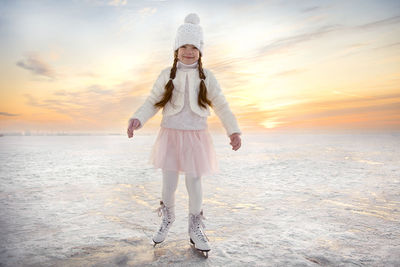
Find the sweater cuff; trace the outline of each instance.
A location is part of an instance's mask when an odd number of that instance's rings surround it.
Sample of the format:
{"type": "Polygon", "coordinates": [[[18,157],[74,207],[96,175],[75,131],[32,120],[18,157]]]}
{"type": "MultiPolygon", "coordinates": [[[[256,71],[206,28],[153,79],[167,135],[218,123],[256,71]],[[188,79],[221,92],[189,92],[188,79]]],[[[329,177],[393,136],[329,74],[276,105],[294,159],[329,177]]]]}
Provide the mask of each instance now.
{"type": "Polygon", "coordinates": [[[140,118],[134,117],[133,116],[128,120],[135,119],[139,120],[140,124],[138,128],[134,129],[137,130],[138,130],[142,128],[143,126],[142,122],[140,118]]]}
{"type": "Polygon", "coordinates": [[[233,127],[231,129],[227,129],[227,136],[229,137],[234,133],[238,133],[240,136],[242,133],[239,128],[233,127]]]}

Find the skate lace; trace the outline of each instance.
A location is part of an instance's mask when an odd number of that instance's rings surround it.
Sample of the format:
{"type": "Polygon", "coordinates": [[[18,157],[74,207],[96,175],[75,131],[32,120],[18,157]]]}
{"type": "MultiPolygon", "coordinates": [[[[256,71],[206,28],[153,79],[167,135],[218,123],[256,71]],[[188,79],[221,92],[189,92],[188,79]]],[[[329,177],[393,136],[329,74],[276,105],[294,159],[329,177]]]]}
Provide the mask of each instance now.
{"type": "Polygon", "coordinates": [[[202,227],[204,229],[206,228],[202,220],[207,220],[201,211],[198,215],[195,215],[191,214],[190,227],[195,230],[194,231],[196,235],[197,236],[203,241],[205,242],[207,239],[209,242],[209,239],[205,233],[206,232],[202,231],[202,227]]]}
{"type": "Polygon", "coordinates": [[[157,212],[159,217],[163,216],[162,221],[162,223],[158,231],[161,232],[163,232],[168,226],[171,222],[171,213],[169,210],[161,200],[160,202],[160,206],[156,209],[153,211],[157,212]]]}

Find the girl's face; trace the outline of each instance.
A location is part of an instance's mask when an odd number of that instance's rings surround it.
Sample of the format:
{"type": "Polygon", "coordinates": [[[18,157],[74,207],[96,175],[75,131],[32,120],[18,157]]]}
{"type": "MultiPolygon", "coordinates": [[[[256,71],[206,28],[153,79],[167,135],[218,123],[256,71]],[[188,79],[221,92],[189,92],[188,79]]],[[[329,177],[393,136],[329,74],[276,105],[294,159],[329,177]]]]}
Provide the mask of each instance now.
{"type": "Polygon", "coordinates": [[[178,50],[178,58],[182,63],[187,64],[192,64],[198,61],[200,54],[199,50],[194,46],[189,44],[188,44],[181,46],[178,50]]]}

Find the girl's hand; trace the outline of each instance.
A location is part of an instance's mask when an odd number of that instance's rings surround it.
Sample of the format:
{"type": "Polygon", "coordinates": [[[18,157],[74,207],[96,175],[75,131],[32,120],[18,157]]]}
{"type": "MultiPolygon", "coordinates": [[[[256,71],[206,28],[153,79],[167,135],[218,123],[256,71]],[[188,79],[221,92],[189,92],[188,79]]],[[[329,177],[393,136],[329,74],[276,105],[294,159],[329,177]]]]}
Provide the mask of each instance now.
{"type": "Polygon", "coordinates": [[[240,134],[238,133],[234,133],[229,136],[231,141],[230,144],[232,145],[232,149],[236,151],[237,150],[241,147],[241,141],[240,134]]]}
{"type": "Polygon", "coordinates": [[[140,121],[137,119],[134,118],[129,120],[128,128],[127,130],[128,138],[132,138],[133,136],[133,131],[137,129],[140,125],[140,121]]]}

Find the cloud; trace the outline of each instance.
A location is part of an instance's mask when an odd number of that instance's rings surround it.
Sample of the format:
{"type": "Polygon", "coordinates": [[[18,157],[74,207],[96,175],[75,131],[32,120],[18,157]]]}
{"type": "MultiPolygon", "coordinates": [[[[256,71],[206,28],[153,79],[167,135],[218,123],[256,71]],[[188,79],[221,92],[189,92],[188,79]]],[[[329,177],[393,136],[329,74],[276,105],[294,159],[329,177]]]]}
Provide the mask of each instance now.
{"type": "Polygon", "coordinates": [[[400,101],[390,103],[378,103],[372,102],[367,104],[367,106],[358,106],[354,105],[346,107],[330,106],[332,107],[320,107],[320,109],[306,110],[306,112],[302,112],[289,114],[285,114],[285,121],[288,127],[296,125],[299,127],[310,126],[343,126],[352,128],[356,128],[360,126],[366,127],[372,129],[379,127],[387,127],[400,126],[398,118],[400,101]]]}
{"type": "Polygon", "coordinates": [[[45,99],[41,101],[35,97],[29,94],[24,95],[27,99],[26,104],[31,106],[45,108],[52,111],[70,116],[71,118],[75,118],[84,117],[85,115],[84,111],[85,107],[84,103],[79,103],[79,101],[84,102],[84,100],[79,100],[79,97],[75,98],[76,103],[70,101],[66,98],[50,99],[45,99]]]}
{"type": "Polygon", "coordinates": [[[306,71],[305,69],[291,69],[289,70],[288,70],[276,73],[275,76],[287,76],[294,75],[298,73],[306,71]]]}
{"type": "Polygon", "coordinates": [[[5,116],[20,116],[20,114],[16,114],[5,112],[0,112],[0,115],[5,116]]]}
{"type": "Polygon", "coordinates": [[[127,4],[127,0],[112,0],[108,2],[108,5],[115,6],[122,6],[127,4]]]}
{"type": "Polygon", "coordinates": [[[366,23],[361,25],[355,26],[355,28],[364,29],[369,29],[377,27],[400,23],[400,15],[396,16],[390,17],[380,20],[374,21],[375,22],[366,23]]]}
{"type": "Polygon", "coordinates": [[[45,76],[51,78],[55,78],[55,71],[51,68],[49,64],[48,64],[37,55],[35,54],[30,54],[26,56],[26,58],[17,62],[16,65],[24,69],[29,70],[35,75],[40,75],[45,76]]]}
{"type": "Polygon", "coordinates": [[[367,96],[363,97],[350,95],[351,97],[340,100],[315,100],[305,101],[301,103],[290,106],[289,109],[283,110],[282,111],[281,117],[285,117],[288,122],[293,122],[312,119],[320,119],[341,116],[344,118],[354,115],[358,115],[384,112],[387,114],[398,114],[400,110],[400,94],[396,93],[391,94],[374,96],[367,96]],[[299,111],[294,114],[290,110],[294,110],[299,111]]]}
{"type": "Polygon", "coordinates": [[[85,0],[84,2],[88,3],[89,5],[98,6],[123,6],[127,5],[128,1],[126,0],[85,0]]]}
{"type": "MultiPolygon", "coordinates": [[[[339,24],[335,24],[325,25],[315,30],[310,31],[302,34],[299,34],[277,39],[268,44],[263,46],[256,51],[252,58],[256,59],[266,54],[277,53],[283,50],[286,50],[295,46],[302,43],[324,37],[326,35],[333,33],[337,33],[341,31],[356,31],[375,28],[388,25],[400,23],[400,16],[395,16],[387,18],[355,26],[350,26],[339,24]]],[[[397,46],[397,43],[392,44],[397,46]]]]}
{"type": "Polygon", "coordinates": [[[35,98],[29,94],[24,94],[24,95],[27,99],[27,103],[28,105],[40,107],[44,105],[39,104],[35,98]]]}
{"type": "Polygon", "coordinates": [[[101,86],[97,85],[91,85],[93,86],[89,86],[87,90],[85,91],[90,93],[90,92],[98,94],[103,94],[108,95],[113,93],[113,90],[107,90],[102,88],[101,86]]]}
{"type": "MultiPolygon", "coordinates": [[[[254,104],[249,104],[235,109],[235,114],[242,125],[251,128],[257,129],[272,127],[278,129],[283,129],[287,127],[314,126],[319,126],[331,124],[334,125],[345,125],[350,120],[356,120],[360,123],[369,121],[371,128],[378,124],[385,125],[383,121],[399,114],[400,108],[400,93],[391,93],[373,96],[356,97],[353,95],[344,99],[306,99],[292,103],[286,106],[279,104],[284,103],[289,100],[284,98],[280,99],[276,104],[269,104],[270,109],[263,109],[254,104]],[[381,122],[376,118],[381,117],[381,122]]],[[[399,121],[396,125],[400,126],[399,121]]]]}
{"type": "Polygon", "coordinates": [[[312,6],[314,7],[310,7],[302,9],[301,12],[305,13],[314,11],[318,11],[323,7],[319,6],[312,6]]]}
{"type": "Polygon", "coordinates": [[[78,90],[71,91],[67,90],[55,90],[53,94],[42,99],[30,94],[25,94],[26,104],[31,106],[44,108],[52,112],[65,115],[74,120],[91,122],[94,124],[102,124],[98,122],[100,117],[109,121],[117,121],[129,116],[133,110],[141,104],[144,100],[143,93],[148,94],[151,88],[151,84],[147,83],[139,84],[133,81],[124,81],[124,82],[111,88],[106,88],[97,84],[93,84],[78,90]]]}
{"type": "Polygon", "coordinates": [[[147,17],[151,16],[155,13],[157,12],[157,8],[153,7],[145,7],[136,6],[128,8],[122,9],[120,10],[118,21],[119,19],[119,29],[116,33],[117,36],[123,35],[127,33],[128,32],[133,31],[135,28],[140,26],[147,17]]]}
{"type": "MultiPolygon", "coordinates": [[[[302,34],[300,34],[278,39],[269,44],[262,47],[258,50],[258,54],[266,54],[275,52],[283,49],[287,49],[304,42],[319,38],[325,35],[339,30],[343,28],[343,26],[338,24],[334,24],[330,25],[326,25],[319,28],[319,29],[302,34]]],[[[260,55],[256,55],[254,57],[256,58],[260,55]]]]}
{"type": "Polygon", "coordinates": [[[395,43],[390,43],[385,45],[374,48],[373,49],[377,50],[381,49],[385,49],[391,47],[397,46],[400,45],[400,42],[393,42],[395,43]]]}
{"type": "Polygon", "coordinates": [[[99,77],[100,75],[94,72],[90,71],[85,71],[83,72],[77,73],[76,76],[90,77],[95,78],[99,77]]]}
{"type": "Polygon", "coordinates": [[[157,10],[156,8],[146,7],[141,9],[138,12],[142,17],[149,16],[155,13],[157,10]]]}

